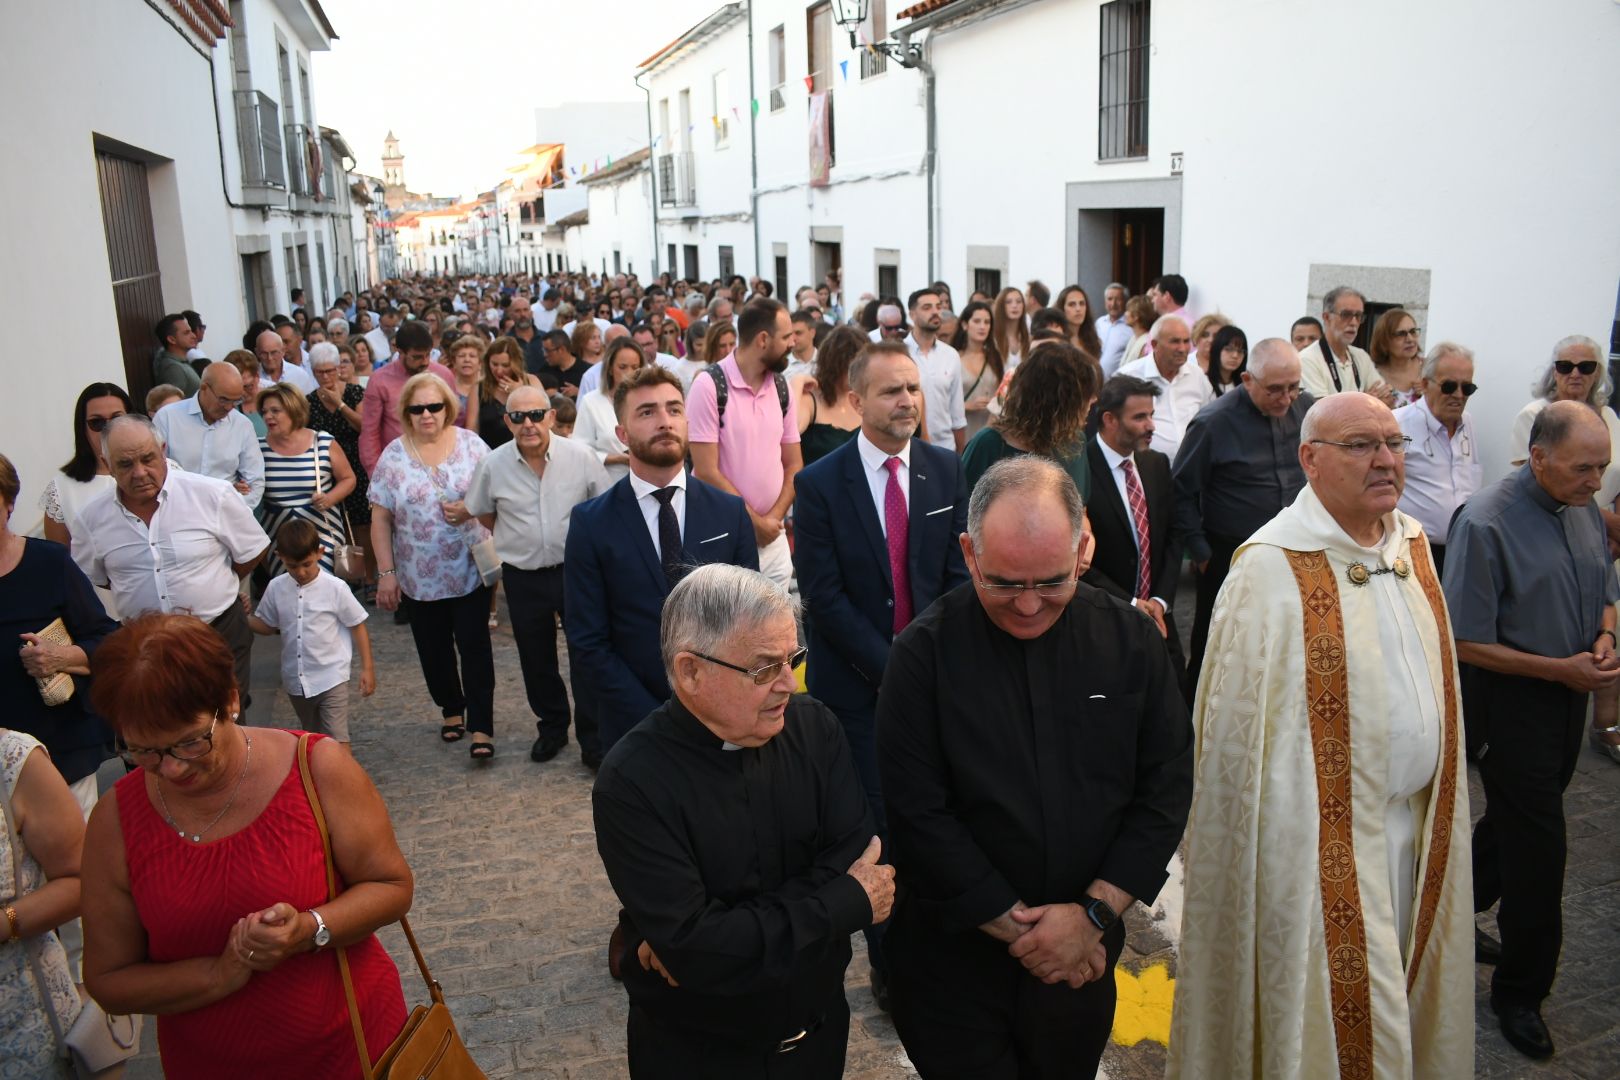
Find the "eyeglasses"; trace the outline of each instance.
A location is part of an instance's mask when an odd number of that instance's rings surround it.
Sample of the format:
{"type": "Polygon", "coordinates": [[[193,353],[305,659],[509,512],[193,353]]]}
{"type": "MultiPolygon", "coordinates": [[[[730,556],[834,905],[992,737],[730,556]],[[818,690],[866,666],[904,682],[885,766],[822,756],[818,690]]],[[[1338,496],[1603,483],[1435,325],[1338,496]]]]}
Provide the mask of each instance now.
{"type": "Polygon", "coordinates": [[[1583,375],[1593,375],[1599,366],[1596,361],[1573,362],[1564,360],[1557,360],[1554,365],[1556,372],[1562,375],[1568,375],[1577,370],[1583,375]]]}
{"type": "Polygon", "coordinates": [[[693,655],[714,664],[749,676],[755,685],[764,686],[774,682],[785,667],[791,670],[803,662],[808,652],[807,648],[800,647],[790,654],[786,659],[765,665],[755,669],[748,669],[702,653],[694,652],[693,655]]]}
{"type": "Polygon", "coordinates": [[[537,424],[542,423],[550,410],[546,409],[532,409],[528,410],[509,411],[505,414],[508,421],[515,425],[520,425],[527,420],[537,424]]]}
{"type": "Polygon", "coordinates": [[[1046,599],[1063,599],[1077,584],[1079,579],[1076,577],[1063,580],[1029,584],[997,583],[988,583],[976,577],[976,584],[990,596],[1006,599],[1017,599],[1027,590],[1032,589],[1039,598],[1046,599]]]}
{"type": "Polygon", "coordinates": [[[240,407],[245,401],[245,397],[231,398],[226,398],[221,395],[211,386],[204,382],[203,387],[222,404],[226,405],[228,409],[235,409],[240,407]]]}
{"type": "Polygon", "coordinates": [[[154,767],[159,765],[165,756],[171,756],[180,761],[191,761],[203,758],[211,752],[214,732],[218,719],[217,713],[207,732],[198,737],[181,741],[164,748],[145,748],[120,745],[118,751],[122,759],[131,766],[144,767],[154,767]]]}
{"type": "Polygon", "coordinates": [[[1394,332],[1392,336],[1399,338],[1409,338],[1416,339],[1420,334],[1420,328],[1414,327],[1394,332]]]}
{"type": "Polygon", "coordinates": [[[407,413],[413,416],[419,416],[425,413],[438,414],[446,408],[444,402],[433,402],[431,403],[409,405],[406,409],[407,413]]]}
{"type": "Polygon", "coordinates": [[[905,326],[894,326],[880,325],[879,328],[883,334],[899,334],[905,332],[905,326]]]}
{"type": "Polygon", "coordinates": [[[1388,449],[1395,457],[1404,457],[1412,440],[1410,436],[1402,435],[1381,440],[1357,440],[1345,442],[1321,439],[1311,439],[1312,443],[1334,446],[1344,450],[1353,457],[1361,458],[1371,455],[1381,446],[1388,449]]]}
{"type": "Polygon", "coordinates": [[[1295,397],[1302,393],[1303,388],[1301,383],[1293,383],[1291,384],[1280,384],[1262,385],[1259,389],[1269,396],[1274,397],[1290,396],[1295,397]]]}
{"type": "Polygon", "coordinates": [[[121,413],[106,417],[90,417],[86,419],[86,424],[91,431],[99,433],[103,431],[112,420],[125,414],[121,413]]]}
{"type": "Polygon", "coordinates": [[[1454,393],[1460,388],[1465,397],[1472,396],[1478,388],[1476,384],[1469,382],[1460,382],[1456,380],[1444,380],[1438,384],[1442,395],[1450,395],[1454,393]]]}
{"type": "Polygon", "coordinates": [[[1348,321],[1362,321],[1365,317],[1365,312],[1360,310],[1340,310],[1333,313],[1337,318],[1348,321]]]}

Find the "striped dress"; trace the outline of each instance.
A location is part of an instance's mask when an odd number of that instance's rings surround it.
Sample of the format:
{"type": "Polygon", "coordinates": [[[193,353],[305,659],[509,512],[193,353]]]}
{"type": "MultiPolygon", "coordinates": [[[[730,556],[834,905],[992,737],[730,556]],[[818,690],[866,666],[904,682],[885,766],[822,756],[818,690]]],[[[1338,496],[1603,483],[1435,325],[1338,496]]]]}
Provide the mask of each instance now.
{"type": "Polygon", "coordinates": [[[332,435],[316,431],[313,448],[294,455],[281,455],[271,449],[268,439],[259,440],[265,468],[265,487],[258,513],[260,522],[272,541],[266,564],[270,576],[276,576],[284,570],[273,543],[277,532],[283,524],[296,518],[308,521],[316,527],[324,549],[320,560],[322,568],[334,572],[332,553],[344,541],[341,518],[337,506],[318,511],[310,505],[316,489],[318,467],[320,491],[329,491],[336,485],[331,466],[332,435]]]}

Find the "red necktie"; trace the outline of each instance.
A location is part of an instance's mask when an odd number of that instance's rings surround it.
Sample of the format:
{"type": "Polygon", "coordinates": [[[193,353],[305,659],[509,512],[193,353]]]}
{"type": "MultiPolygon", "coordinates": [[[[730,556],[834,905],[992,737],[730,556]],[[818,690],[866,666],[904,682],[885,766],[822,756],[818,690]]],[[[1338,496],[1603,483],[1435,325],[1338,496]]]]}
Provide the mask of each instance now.
{"type": "Polygon", "coordinates": [[[1151,593],[1150,575],[1151,557],[1148,516],[1144,495],[1131,460],[1127,458],[1120,463],[1124,474],[1131,515],[1139,550],[1136,590],[1136,599],[1147,599],[1151,593]]]}
{"type": "Polygon", "coordinates": [[[909,518],[906,500],[897,474],[904,463],[897,457],[890,457],[884,464],[889,473],[885,496],[885,525],[894,596],[893,631],[897,635],[911,620],[913,615],[908,562],[909,518]]]}

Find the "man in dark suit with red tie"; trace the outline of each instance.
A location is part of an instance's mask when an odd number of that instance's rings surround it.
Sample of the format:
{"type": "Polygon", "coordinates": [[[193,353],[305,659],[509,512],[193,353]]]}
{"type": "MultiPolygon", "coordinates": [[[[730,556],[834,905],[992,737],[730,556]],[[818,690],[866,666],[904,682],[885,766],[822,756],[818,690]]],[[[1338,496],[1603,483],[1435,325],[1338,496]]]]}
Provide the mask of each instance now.
{"type": "MultiPolygon", "coordinates": [[[[881,342],[866,346],[849,367],[850,399],[863,421],[858,435],[798,474],[795,510],[795,561],[806,614],[807,688],[841,720],[881,837],[886,833],[876,754],[874,718],[877,695],[893,637],[944,593],[970,580],[958,539],[966,529],[967,491],[958,455],[915,437],[922,405],[921,377],[917,366],[903,342],[881,342]]],[[[867,931],[874,995],[888,1008],[879,932],[867,931]]]]}
{"type": "Polygon", "coordinates": [[[1087,444],[1087,455],[1092,477],[1089,520],[1096,543],[1092,565],[1081,580],[1128,602],[1153,620],[1166,642],[1178,678],[1186,664],[1171,612],[1179,571],[1178,545],[1173,542],[1174,490],[1168,457],[1149,448],[1154,431],[1153,408],[1161,388],[1145,380],[1121,375],[1108,380],[1098,397],[1098,435],[1087,444]]]}

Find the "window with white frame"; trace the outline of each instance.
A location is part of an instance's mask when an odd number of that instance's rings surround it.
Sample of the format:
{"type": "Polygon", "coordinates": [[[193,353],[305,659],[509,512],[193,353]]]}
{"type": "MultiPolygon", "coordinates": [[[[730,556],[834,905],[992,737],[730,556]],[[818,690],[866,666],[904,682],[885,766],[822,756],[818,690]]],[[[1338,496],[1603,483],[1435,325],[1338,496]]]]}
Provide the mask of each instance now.
{"type": "Polygon", "coordinates": [[[877,42],[884,40],[887,34],[886,0],[871,0],[867,20],[862,24],[859,38],[863,47],[860,54],[860,78],[865,79],[882,73],[887,70],[888,57],[874,47],[877,42]]]}
{"type": "Polygon", "coordinates": [[[785,26],[779,25],[769,32],[768,42],[769,108],[772,113],[782,110],[785,106],[786,63],[785,26]]]}

